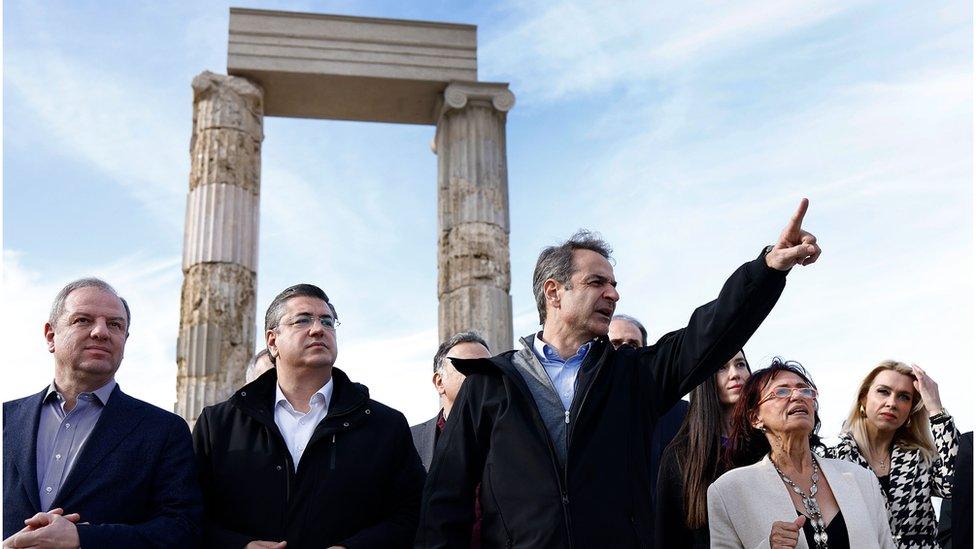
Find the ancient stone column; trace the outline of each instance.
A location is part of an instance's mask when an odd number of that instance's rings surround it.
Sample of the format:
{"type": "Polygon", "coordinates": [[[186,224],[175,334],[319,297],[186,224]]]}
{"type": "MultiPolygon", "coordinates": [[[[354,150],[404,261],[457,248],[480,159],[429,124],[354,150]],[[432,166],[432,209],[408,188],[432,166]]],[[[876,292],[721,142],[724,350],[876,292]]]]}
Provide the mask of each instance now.
{"type": "Polygon", "coordinates": [[[477,330],[485,337],[493,354],[511,349],[513,344],[512,309],[510,293],[509,218],[506,144],[506,113],[514,106],[515,98],[505,84],[470,82],[453,82],[444,91],[435,141],[435,151],[438,157],[438,261],[439,333],[441,341],[461,330],[477,330]]]}
{"type": "Polygon", "coordinates": [[[204,72],[193,79],[194,104],[191,146],[191,165],[185,229],[180,325],[177,347],[177,412],[192,425],[204,407],[224,400],[244,382],[244,368],[255,347],[255,309],[261,145],[263,138],[263,89],[247,79],[204,72]]]}

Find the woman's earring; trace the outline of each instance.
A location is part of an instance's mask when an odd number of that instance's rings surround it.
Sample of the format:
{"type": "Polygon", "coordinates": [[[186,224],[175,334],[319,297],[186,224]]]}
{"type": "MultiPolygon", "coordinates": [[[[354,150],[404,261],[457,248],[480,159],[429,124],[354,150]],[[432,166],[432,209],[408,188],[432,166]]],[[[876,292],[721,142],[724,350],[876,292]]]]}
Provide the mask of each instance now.
{"type": "Polygon", "coordinates": [[[863,405],[860,405],[859,408],[859,412],[861,417],[866,417],[866,413],[864,408],[863,405]]]}

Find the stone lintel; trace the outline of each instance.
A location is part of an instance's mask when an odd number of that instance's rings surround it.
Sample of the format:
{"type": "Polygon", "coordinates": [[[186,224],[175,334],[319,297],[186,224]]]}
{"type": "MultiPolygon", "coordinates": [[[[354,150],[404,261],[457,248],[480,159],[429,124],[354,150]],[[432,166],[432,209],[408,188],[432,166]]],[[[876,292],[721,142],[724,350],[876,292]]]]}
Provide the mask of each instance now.
{"type": "Polygon", "coordinates": [[[265,116],[276,116],[421,124],[435,124],[438,97],[452,80],[477,81],[477,28],[472,25],[231,8],[227,68],[229,74],[246,77],[259,83],[265,90],[265,116]]]}

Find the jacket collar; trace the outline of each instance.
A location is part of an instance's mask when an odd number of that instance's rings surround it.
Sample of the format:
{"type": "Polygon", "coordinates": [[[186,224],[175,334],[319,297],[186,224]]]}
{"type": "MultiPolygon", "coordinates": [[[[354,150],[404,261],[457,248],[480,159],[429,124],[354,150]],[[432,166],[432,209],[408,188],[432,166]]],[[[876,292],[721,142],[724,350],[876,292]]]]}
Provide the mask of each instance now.
{"type": "MultiPolygon", "coordinates": [[[[854,474],[839,465],[843,462],[814,455],[821,472],[822,478],[827,482],[847,525],[867,526],[873,524],[874,520],[870,510],[865,505],[865,496],[861,491],[854,474]]],[[[786,520],[787,512],[792,512],[792,516],[796,517],[796,510],[790,497],[788,489],[782,481],[771,460],[769,453],[757,465],[763,469],[765,482],[783,486],[782,497],[777,497],[776,504],[784,518],[775,520],[786,520]]],[[[848,526],[851,547],[866,547],[874,544],[871,535],[872,528],[848,526]]],[[[797,547],[807,547],[805,537],[801,534],[797,547]]],[[[874,474],[869,471],[864,471],[869,474],[874,474]]]]}
{"type": "MultiPolygon", "coordinates": [[[[255,380],[238,390],[229,400],[231,404],[251,413],[257,417],[264,419],[273,423],[273,409],[275,404],[277,387],[277,368],[271,368],[255,380]]],[[[367,387],[361,384],[352,382],[342,370],[333,367],[331,377],[333,384],[333,391],[326,419],[337,416],[346,414],[364,406],[369,398],[369,392],[367,387]]]]}
{"type": "MultiPolygon", "coordinates": [[[[524,349],[508,351],[490,358],[474,359],[463,359],[451,358],[452,363],[458,371],[466,376],[473,374],[499,375],[506,374],[510,376],[518,376],[511,359],[513,354],[526,352],[534,357],[533,347],[535,343],[535,334],[530,334],[520,339],[524,349]]],[[[593,343],[587,357],[587,363],[594,357],[601,357],[606,349],[602,346],[609,345],[609,340],[604,336],[592,339],[593,343]]]]}

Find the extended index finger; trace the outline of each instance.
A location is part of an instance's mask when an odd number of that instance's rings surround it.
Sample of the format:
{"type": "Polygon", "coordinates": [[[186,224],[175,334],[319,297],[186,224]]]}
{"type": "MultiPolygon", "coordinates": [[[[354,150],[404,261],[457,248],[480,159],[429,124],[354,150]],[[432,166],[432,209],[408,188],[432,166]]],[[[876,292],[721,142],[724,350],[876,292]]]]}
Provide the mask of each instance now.
{"type": "Polygon", "coordinates": [[[809,206],[809,200],[806,198],[802,198],[800,203],[797,209],[793,215],[788,225],[787,229],[793,231],[799,231],[802,225],[802,222],[809,206]]]}

